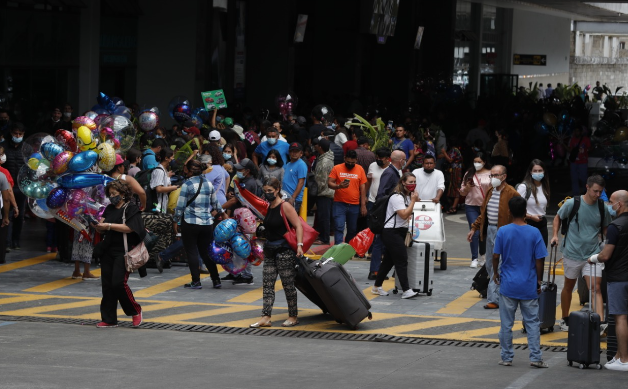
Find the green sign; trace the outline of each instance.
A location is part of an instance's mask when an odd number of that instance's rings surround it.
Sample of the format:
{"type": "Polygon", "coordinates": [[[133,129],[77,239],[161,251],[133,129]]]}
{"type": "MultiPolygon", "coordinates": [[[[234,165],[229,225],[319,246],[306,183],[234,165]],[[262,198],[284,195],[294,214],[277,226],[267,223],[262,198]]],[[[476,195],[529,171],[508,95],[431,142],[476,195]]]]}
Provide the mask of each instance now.
{"type": "Polygon", "coordinates": [[[201,93],[204,105],[206,110],[211,111],[216,109],[220,109],[227,108],[226,98],[222,89],[218,90],[202,92],[201,93]]]}

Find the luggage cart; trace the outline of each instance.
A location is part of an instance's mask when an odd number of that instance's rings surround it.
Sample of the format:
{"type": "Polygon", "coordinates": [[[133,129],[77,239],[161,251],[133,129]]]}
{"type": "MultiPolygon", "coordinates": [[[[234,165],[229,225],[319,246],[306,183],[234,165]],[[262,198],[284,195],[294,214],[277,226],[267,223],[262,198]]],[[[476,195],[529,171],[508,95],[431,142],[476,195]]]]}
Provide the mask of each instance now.
{"type": "Polygon", "coordinates": [[[447,254],[445,250],[445,244],[446,240],[444,228],[444,222],[441,205],[430,201],[420,201],[415,203],[413,212],[411,229],[413,232],[412,240],[416,242],[422,242],[429,243],[435,253],[434,261],[440,262],[440,270],[447,270],[447,254]]]}

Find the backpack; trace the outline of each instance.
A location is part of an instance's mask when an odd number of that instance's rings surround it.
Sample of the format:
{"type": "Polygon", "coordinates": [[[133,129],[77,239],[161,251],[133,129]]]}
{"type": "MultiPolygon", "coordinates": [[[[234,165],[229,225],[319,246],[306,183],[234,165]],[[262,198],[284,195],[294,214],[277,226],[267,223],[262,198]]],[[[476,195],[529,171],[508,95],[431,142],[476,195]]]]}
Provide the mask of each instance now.
{"type": "Polygon", "coordinates": [[[154,209],[154,205],[157,201],[157,194],[156,190],[151,188],[150,185],[152,174],[155,168],[151,168],[153,169],[142,170],[135,175],[135,179],[144,190],[146,194],[146,207],[145,211],[150,211],[154,209]]]}
{"type": "Polygon", "coordinates": [[[514,187],[517,188],[521,185],[525,185],[526,189],[525,198],[526,202],[528,201],[531,195],[532,191],[532,190],[525,182],[521,182],[514,187]]]}
{"type": "Polygon", "coordinates": [[[483,299],[487,297],[487,291],[490,279],[485,265],[483,265],[473,278],[471,289],[479,292],[483,299]]]}
{"type": "Polygon", "coordinates": [[[390,197],[395,193],[377,198],[372,208],[369,212],[367,222],[368,228],[375,234],[381,234],[383,230],[386,223],[395,216],[394,212],[390,218],[386,219],[386,214],[390,197]]]}
{"type": "MultiPolygon", "coordinates": [[[[570,223],[575,218],[577,224],[578,222],[578,212],[580,205],[582,197],[578,196],[573,198],[574,202],[571,212],[567,218],[561,219],[561,234],[564,235],[563,242],[563,246],[564,248],[567,237],[570,223]]],[[[605,209],[604,201],[598,198],[598,207],[600,214],[601,219],[600,222],[601,230],[603,225],[605,216],[605,209]]],[[[570,198],[568,197],[559,203],[559,208],[570,198]]]]}

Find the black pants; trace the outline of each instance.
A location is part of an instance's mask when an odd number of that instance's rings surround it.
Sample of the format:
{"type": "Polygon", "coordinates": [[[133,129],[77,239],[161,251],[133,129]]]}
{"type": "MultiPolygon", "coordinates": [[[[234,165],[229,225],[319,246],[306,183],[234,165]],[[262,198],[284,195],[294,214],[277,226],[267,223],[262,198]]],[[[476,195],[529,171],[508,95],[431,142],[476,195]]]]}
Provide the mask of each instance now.
{"type": "Polygon", "coordinates": [[[536,222],[532,220],[528,219],[526,220],[527,224],[536,228],[539,230],[543,238],[544,242],[547,247],[548,243],[548,232],[547,221],[545,217],[542,217],[541,221],[540,222],[536,222]]]}
{"type": "Polygon", "coordinates": [[[316,216],[317,224],[317,230],[319,233],[319,239],[325,244],[330,244],[330,231],[334,231],[330,229],[332,220],[331,213],[333,198],[322,196],[316,196],[317,212],[316,216]]]}
{"type": "Polygon", "coordinates": [[[8,239],[8,244],[12,247],[20,246],[20,238],[22,230],[24,219],[25,208],[26,202],[26,197],[17,186],[13,189],[14,196],[17,206],[18,206],[19,214],[17,218],[13,217],[14,213],[10,211],[10,227],[8,239]]]}
{"type": "Polygon", "coordinates": [[[209,226],[202,225],[190,224],[182,220],[181,231],[181,235],[184,247],[188,260],[188,265],[192,278],[192,282],[196,282],[200,281],[200,273],[198,257],[200,255],[210,274],[212,280],[219,280],[219,274],[215,263],[211,259],[208,250],[213,241],[214,225],[207,225],[209,226]]]}
{"type": "Polygon", "coordinates": [[[7,240],[7,236],[9,228],[9,226],[3,226],[5,227],[0,227],[0,264],[2,264],[6,262],[6,254],[7,240]]]}
{"type": "Polygon", "coordinates": [[[103,253],[100,259],[101,263],[102,298],[100,308],[102,321],[109,324],[117,324],[117,306],[119,302],[122,309],[127,316],[133,316],[141,313],[141,306],[136,302],[132,292],[127,283],[128,278],[130,273],[126,271],[124,255],[124,249],[118,250],[110,248],[103,253]]]}
{"type": "Polygon", "coordinates": [[[384,228],[381,236],[384,243],[384,255],[374,285],[377,287],[382,286],[384,280],[390,270],[395,267],[396,276],[404,292],[410,289],[407,274],[408,259],[407,250],[405,243],[405,239],[408,228],[384,228]]]}

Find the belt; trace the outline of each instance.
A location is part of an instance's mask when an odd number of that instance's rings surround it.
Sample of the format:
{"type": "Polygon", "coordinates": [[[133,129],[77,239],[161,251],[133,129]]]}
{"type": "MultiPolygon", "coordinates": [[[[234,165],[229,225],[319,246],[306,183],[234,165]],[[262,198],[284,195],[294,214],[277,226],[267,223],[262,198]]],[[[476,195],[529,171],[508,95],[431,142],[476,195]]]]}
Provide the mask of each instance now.
{"type": "Polygon", "coordinates": [[[493,226],[497,227],[497,224],[493,224],[489,223],[488,226],[493,226]]]}

